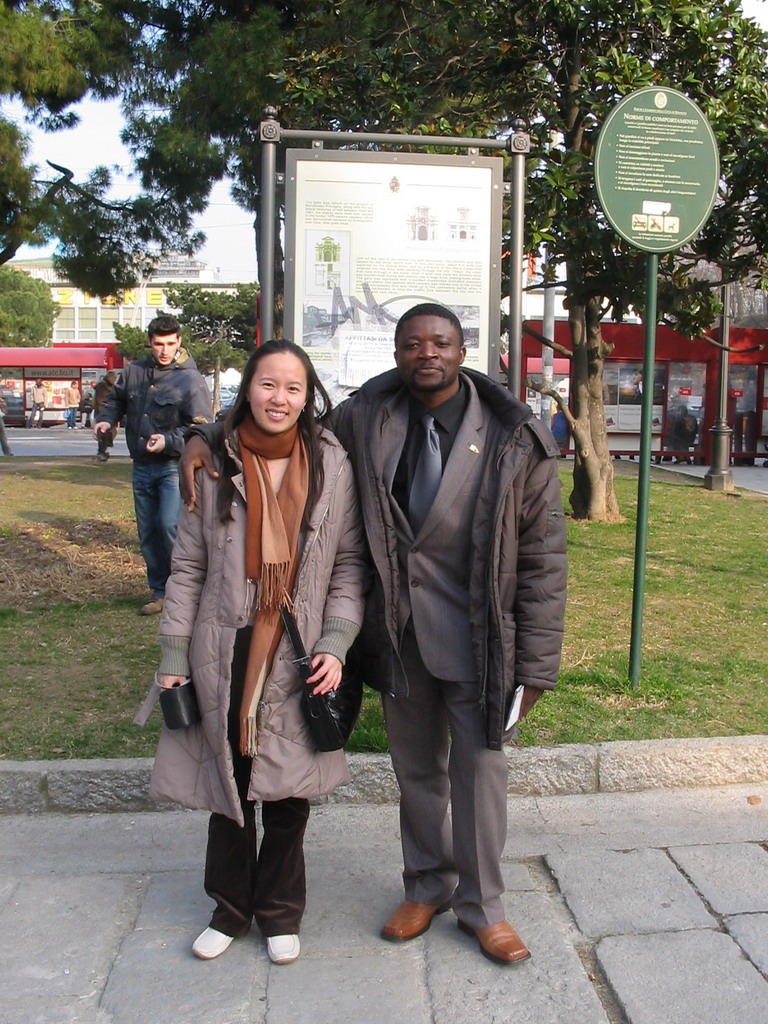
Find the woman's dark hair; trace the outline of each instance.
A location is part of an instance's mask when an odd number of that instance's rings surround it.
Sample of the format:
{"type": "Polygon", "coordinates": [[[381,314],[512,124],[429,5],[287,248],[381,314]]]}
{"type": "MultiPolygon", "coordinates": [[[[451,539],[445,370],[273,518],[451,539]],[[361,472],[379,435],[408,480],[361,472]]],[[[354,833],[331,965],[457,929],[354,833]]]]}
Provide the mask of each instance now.
{"type": "MultiPolygon", "coordinates": [[[[243,370],[241,382],[236,399],[224,419],[224,436],[234,447],[234,433],[250,409],[248,394],[258,366],[262,359],[272,354],[290,354],[299,359],[305,370],[307,382],[307,400],[298,420],[298,429],[307,449],[309,471],[308,492],[304,515],[305,524],[309,513],[314,507],[322,491],[324,480],[323,462],[320,450],[320,423],[330,410],[331,404],[329,397],[319,378],[312,362],[304,349],[288,339],[272,339],[259,346],[249,357],[243,370]]],[[[222,522],[229,519],[233,488],[231,480],[235,467],[224,448],[220,453],[223,457],[225,484],[220,490],[219,511],[222,522]]]]}

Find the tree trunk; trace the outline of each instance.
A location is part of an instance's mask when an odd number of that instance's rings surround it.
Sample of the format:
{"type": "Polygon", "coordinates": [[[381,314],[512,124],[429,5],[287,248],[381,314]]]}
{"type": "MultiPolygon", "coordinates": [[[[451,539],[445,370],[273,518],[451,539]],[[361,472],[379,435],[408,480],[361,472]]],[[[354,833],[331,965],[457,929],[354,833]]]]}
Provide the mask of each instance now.
{"type": "Polygon", "coordinates": [[[219,412],[221,407],[220,386],[221,364],[221,356],[217,354],[214,358],[213,379],[213,408],[214,416],[219,412]]]}
{"type": "Polygon", "coordinates": [[[583,305],[573,304],[569,307],[569,320],[573,350],[572,397],[572,409],[576,421],[573,428],[575,456],[572,491],[569,499],[575,518],[604,522],[616,522],[622,519],[614,488],[613,462],[609,451],[604,407],[603,384],[604,359],[614,347],[603,339],[600,327],[599,302],[595,299],[589,299],[583,305]]]}
{"type": "MultiPolygon", "coordinates": [[[[278,212],[275,232],[273,262],[274,300],[273,319],[273,337],[278,339],[284,337],[284,290],[285,286],[284,257],[282,243],[281,218],[278,212]]],[[[254,222],[254,229],[258,267],[262,267],[262,262],[263,257],[260,248],[260,237],[257,218],[254,222]]],[[[270,339],[260,336],[260,344],[270,339]]],[[[260,280],[263,275],[259,274],[260,280]]]]}

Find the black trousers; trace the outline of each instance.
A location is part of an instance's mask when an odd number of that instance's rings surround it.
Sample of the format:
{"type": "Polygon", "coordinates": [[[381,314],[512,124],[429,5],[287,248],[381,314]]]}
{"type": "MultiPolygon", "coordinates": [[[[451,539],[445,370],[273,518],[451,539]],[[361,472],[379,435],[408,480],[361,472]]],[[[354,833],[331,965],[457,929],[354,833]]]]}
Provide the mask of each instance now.
{"type": "Polygon", "coordinates": [[[212,813],[209,824],[204,884],[206,892],[217,904],[209,925],[227,935],[238,937],[248,932],[253,918],[265,937],[286,934],[298,934],[306,903],[306,883],[303,841],[309,814],[309,800],[297,798],[263,802],[261,812],[262,833],[261,842],[257,843],[256,802],[247,799],[252,760],[239,753],[239,716],[251,630],[249,626],[238,633],[233,657],[231,695],[228,728],[235,778],[245,822],[244,828],[224,815],[212,813]]]}

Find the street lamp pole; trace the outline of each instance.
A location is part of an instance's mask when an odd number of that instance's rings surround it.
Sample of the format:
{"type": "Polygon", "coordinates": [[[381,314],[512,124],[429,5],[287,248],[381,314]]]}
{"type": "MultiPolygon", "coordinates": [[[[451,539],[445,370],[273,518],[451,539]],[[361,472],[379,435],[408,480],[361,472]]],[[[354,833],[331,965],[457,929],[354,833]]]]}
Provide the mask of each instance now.
{"type": "Polygon", "coordinates": [[[725,492],[734,490],[733,476],[730,470],[730,442],[732,431],[727,422],[728,358],[728,351],[730,324],[730,286],[726,284],[722,288],[722,307],[720,340],[721,346],[718,367],[718,398],[715,423],[710,430],[712,441],[712,463],[704,478],[704,487],[712,491],[725,492]]]}

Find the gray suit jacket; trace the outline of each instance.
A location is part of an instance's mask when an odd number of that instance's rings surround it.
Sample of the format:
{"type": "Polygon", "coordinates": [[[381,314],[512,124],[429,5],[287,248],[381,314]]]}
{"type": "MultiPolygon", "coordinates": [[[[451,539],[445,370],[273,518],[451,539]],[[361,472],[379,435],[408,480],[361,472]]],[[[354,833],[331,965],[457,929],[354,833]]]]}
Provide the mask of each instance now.
{"type": "Polygon", "coordinates": [[[380,448],[373,453],[374,466],[380,471],[388,494],[390,507],[397,534],[399,573],[398,627],[400,637],[411,615],[422,660],[432,675],[447,680],[473,680],[477,672],[472,649],[469,609],[469,569],[474,513],[486,466],[489,412],[481,404],[474,389],[470,389],[469,403],[444,470],[440,487],[428,516],[418,534],[414,536],[410,523],[392,495],[392,485],[407,433],[409,409],[407,392],[396,396],[388,403],[380,448]]]}

